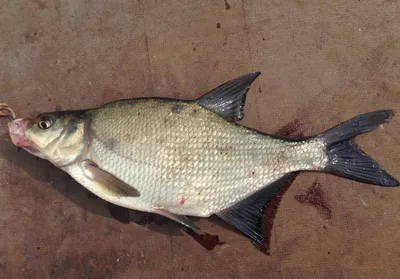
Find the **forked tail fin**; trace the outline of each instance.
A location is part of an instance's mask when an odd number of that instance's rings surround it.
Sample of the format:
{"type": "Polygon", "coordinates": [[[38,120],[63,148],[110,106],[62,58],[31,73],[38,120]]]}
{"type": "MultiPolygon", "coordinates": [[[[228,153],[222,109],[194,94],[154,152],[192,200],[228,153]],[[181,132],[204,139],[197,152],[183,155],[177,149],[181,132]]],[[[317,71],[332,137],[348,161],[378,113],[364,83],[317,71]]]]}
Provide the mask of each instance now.
{"type": "Polygon", "coordinates": [[[393,111],[389,110],[383,110],[368,113],[357,116],[325,132],[318,137],[324,140],[326,144],[326,150],[328,157],[328,162],[324,170],[336,175],[365,183],[383,186],[400,186],[399,181],[389,174],[375,161],[369,157],[358,148],[356,144],[351,141],[353,137],[372,130],[378,127],[383,123],[391,119],[393,115],[393,111]]]}
{"type": "MultiPolygon", "coordinates": [[[[373,130],[392,117],[393,112],[389,110],[383,110],[360,115],[337,126],[316,137],[321,140],[326,144],[326,153],[328,156],[328,162],[323,170],[343,177],[362,182],[384,186],[400,186],[400,182],[390,175],[376,162],[365,154],[351,141],[354,136],[373,130]]],[[[243,234],[256,243],[262,245],[264,240],[261,224],[265,206],[276,193],[280,189],[294,178],[295,173],[289,173],[278,180],[258,191],[245,199],[222,211],[217,213],[217,215],[243,233],[243,234]]]]}

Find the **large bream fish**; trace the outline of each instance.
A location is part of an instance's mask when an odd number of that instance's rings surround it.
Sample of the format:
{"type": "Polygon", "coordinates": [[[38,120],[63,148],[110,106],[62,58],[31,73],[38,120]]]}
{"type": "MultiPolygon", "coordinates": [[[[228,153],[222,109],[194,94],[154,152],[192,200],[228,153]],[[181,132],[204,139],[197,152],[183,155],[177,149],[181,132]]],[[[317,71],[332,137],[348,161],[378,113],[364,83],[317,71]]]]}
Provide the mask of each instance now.
{"type": "Polygon", "coordinates": [[[126,208],[163,215],[196,232],[200,231],[186,216],[206,217],[215,214],[235,227],[249,238],[257,243],[263,243],[260,221],[264,206],[287,181],[294,171],[322,171],[366,183],[387,186],[399,186],[399,181],[387,173],[373,160],[360,151],[351,140],[359,134],[372,130],[391,118],[393,111],[385,110],[372,112],[360,115],[317,136],[299,139],[284,139],[262,133],[236,124],[244,115],[245,98],[251,84],[260,73],[252,73],[237,78],[219,86],[198,99],[188,101],[168,99],[147,98],[116,101],[95,109],[40,114],[36,119],[14,119],[9,122],[9,133],[14,144],[41,158],[46,159],[69,174],[78,182],[96,195],[109,202],[126,208]]]}

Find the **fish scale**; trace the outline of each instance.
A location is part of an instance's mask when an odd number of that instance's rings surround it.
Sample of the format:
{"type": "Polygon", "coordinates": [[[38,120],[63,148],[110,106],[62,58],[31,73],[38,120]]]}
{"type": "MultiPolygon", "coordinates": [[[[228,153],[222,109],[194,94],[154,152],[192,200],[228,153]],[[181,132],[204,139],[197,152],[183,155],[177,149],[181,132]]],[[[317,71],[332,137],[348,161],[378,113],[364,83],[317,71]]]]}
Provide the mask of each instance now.
{"type": "Polygon", "coordinates": [[[130,207],[135,208],[135,202],[152,207],[161,207],[177,214],[204,216],[220,211],[251,194],[290,170],[309,169],[314,165],[306,162],[301,150],[307,150],[311,158],[324,156],[321,146],[314,142],[290,143],[264,135],[241,126],[231,124],[216,114],[203,108],[196,103],[182,102],[160,102],[156,100],[139,100],[128,102],[117,102],[89,112],[91,137],[89,152],[92,159],[101,168],[136,188],[143,195],[130,198],[130,207]],[[295,154],[303,155],[297,165],[293,165],[295,154]],[[113,146],[107,146],[107,142],[114,140],[113,146]],[[125,136],[117,137],[122,132],[125,136]],[[133,140],[126,142],[126,137],[133,140]],[[181,199],[186,199],[183,205],[181,199]],[[290,152],[287,156],[281,155],[290,152]]]}

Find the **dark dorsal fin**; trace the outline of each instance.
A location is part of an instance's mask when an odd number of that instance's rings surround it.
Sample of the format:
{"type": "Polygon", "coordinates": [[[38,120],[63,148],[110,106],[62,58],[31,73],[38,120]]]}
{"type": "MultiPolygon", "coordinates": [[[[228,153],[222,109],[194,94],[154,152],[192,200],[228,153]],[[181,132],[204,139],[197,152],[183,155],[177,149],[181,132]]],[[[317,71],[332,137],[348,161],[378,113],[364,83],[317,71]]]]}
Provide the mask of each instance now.
{"type": "Polygon", "coordinates": [[[269,185],[229,208],[217,213],[218,216],[241,232],[246,236],[261,246],[263,244],[262,223],[262,218],[265,207],[275,194],[283,187],[291,182],[296,174],[294,173],[290,173],[269,185]]]}
{"type": "Polygon", "coordinates": [[[233,122],[241,120],[244,116],[244,110],[246,95],[252,82],[260,75],[260,72],[250,73],[251,74],[244,75],[232,80],[225,83],[212,90],[201,97],[197,101],[201,106],[212,111],[216,113],[225,119],[229,121],[233,122]]]}

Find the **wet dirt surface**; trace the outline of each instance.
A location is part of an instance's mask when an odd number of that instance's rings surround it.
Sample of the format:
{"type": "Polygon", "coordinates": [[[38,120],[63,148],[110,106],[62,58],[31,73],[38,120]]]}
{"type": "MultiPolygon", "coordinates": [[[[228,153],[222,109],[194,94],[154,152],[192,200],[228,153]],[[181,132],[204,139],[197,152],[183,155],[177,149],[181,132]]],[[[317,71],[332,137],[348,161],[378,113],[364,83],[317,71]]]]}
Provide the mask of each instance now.
{"type": "MultiPolygon", "coordinates": [[[[89,3],[84,1],[29,1],[17,0],[0,2],[0,102],[9,103],[19,116],[33,117],[42,112],[90,108],[121,98],[156,96],[189,99],[197,97],[225,81],[251,71],[263,72],[247,95],[245,117],[241,124],[269,133],[297,137],[317,134],[358,114],[379,109],[400,109],[400,70],[399,3],[395,1],[251,1],[130,1],[89,3]]],[[[400,253],[400,210],[399,205],[400,189],[371,186],[320,173],[300,173],[290,187],[282,190],[266,209],[264,217],[264,235],[269,239],[268,256],[260,252],[244,237],[215,217],[194,220],[204,232],[218,236],[223,245],[218,245],[212,250],[205,249],[173,223],[160,216],[110,209],[119,222],[113,218],[107,203],[92,196],[67,175],[50,164],[12,146],[7,133],[6,119],[0,118],[0,273],[7,278],[292,278],[397,278],[399,273],[398,260],[400,253]]],[[[399,123],[398,114],[388,124],[356,139],[360,148],[383,165],[388,172],[400,178],[399,123]]]]}

